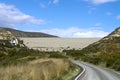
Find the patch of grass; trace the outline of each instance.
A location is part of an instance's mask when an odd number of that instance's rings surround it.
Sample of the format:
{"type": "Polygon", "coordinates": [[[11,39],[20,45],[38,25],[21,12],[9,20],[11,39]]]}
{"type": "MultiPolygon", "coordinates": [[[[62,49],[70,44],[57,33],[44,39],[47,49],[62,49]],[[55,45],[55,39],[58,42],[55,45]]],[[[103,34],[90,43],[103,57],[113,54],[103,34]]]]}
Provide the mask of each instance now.
{"type": "Polygon", "coordinates": [[[37,59],[39,60],[35,60],[28,62],[30,63],[25,64],[21,64],[6,66],[5,68],[4,66],[2,67],[1,65],[0,70],[0,79],[3,80],[64,80],[63,77],[63,76],[65,73],[65,71],[69,71],[70,69],[70,64],[67,60],[59,59],[37,59]]]}
{"type": "Polygon", "coordinates": [[[70,71],[65,75],[63,79],[66,80],[74,80],[75,76],[80,72],[80,67],[76,65],[71,63],[70,71]]]}

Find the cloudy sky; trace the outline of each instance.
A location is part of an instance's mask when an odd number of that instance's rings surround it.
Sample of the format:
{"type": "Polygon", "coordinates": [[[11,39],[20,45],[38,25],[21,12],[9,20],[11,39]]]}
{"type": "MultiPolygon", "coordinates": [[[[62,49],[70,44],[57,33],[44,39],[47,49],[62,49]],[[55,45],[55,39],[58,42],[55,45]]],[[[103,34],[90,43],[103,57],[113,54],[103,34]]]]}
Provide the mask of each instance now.
{"type": "Polygon", "coordinates": [[[34,31],[47,33],[55,35],[62,37],[78,37],[76,38],[83,37],[104,37],[116,28],[120,26],[120,9],[119,4],[120,6],[120,0],[0,0],[0,26],[3,27],[9,27],[21,30],[28,31],[34,31]]]}

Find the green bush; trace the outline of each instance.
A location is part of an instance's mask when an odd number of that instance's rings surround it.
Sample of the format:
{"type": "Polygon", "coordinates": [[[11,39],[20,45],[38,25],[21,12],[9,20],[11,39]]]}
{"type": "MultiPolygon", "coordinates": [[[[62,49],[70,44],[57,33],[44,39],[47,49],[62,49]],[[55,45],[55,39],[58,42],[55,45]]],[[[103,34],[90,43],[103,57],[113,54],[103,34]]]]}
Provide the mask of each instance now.
{"type": "Polygon", "coordinates": [[[120,59],[117,59],[114,63],[112,67],[113,68],[118,71],[120,71],[120,59]]]}
{"type": "Polygon", "coordinates": [[[84,53],[79,50],[72,49],[70,50],[63,50],[64,53],[66,53],[66,55],[73,57],[78,57],[76,58],[84,56],[84,53]]]}
{"type": "Polygon", "coordinates": [[[67,57],[60,53],[54,52],[50,54],[49,58],[67,58],[67,57]]]}
{"type": "Polygon", "coordinates": [[[5,53],[0,51],[0,58],[6,56],[6,54],[5,53]]]}

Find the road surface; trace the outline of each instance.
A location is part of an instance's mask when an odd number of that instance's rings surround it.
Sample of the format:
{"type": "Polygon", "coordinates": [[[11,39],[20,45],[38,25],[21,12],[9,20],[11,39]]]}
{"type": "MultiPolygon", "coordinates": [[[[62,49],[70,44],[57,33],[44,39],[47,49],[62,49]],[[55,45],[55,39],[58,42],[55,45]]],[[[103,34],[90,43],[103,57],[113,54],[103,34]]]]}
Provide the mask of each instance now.
{"type": "Polygon", "coordinates": [[[80,78],[74,80],[120,80],[120,73],[114,71],[99,67],[96,66],[88,63],[76,61],[74,61],[72,62],[82,67],[84,71],[85,68],[85,70],[82,74],[78,75],[80,78]]]}

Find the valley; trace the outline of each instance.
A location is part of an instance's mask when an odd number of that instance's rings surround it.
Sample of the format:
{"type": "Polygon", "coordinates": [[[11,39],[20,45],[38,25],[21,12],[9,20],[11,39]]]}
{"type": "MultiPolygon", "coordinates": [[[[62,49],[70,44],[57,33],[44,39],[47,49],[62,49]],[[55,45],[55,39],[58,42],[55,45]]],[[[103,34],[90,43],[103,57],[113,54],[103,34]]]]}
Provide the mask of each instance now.
{"type": "Polygon", "coordinates": [[[79,50],[89,45],[90,44],[91,44],[101,39],[99,38],[19,38],[24,41],[24,44],[30,48],[36,49],[44,51],[48,50],[46,51],[61,51],[65,49],[78,49],[79,50]]]}

